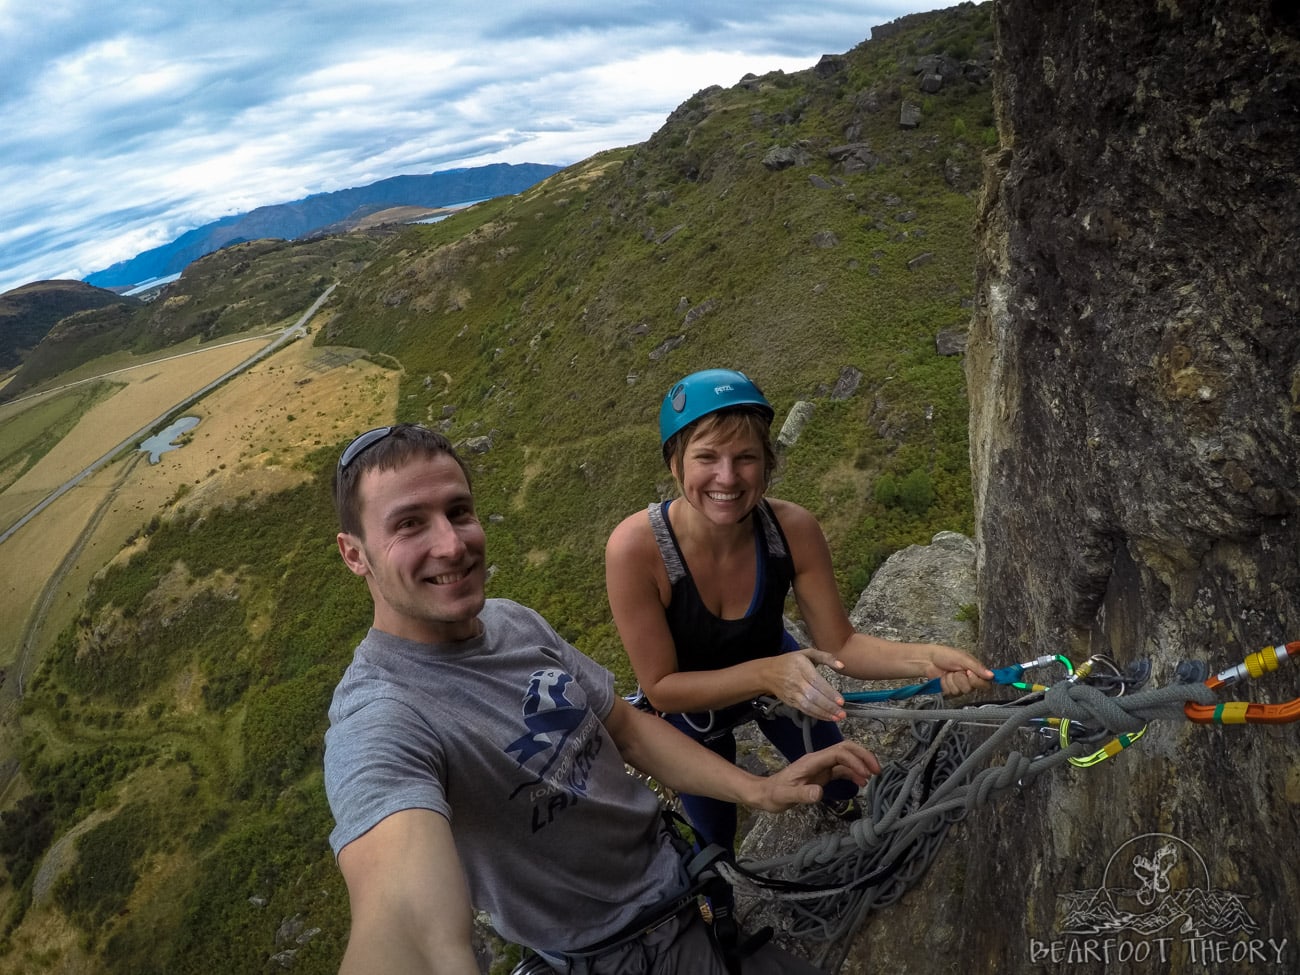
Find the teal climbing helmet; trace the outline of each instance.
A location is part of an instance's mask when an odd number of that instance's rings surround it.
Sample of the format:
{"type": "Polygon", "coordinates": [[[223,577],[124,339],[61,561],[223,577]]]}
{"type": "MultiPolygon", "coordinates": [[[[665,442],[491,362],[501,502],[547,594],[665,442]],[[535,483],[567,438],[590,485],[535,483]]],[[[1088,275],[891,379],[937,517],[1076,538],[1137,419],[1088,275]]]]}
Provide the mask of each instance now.
{"type": "Polygon", "coordinates": [[[664,398],[659,414],[659,429],[662,449],[666,450],[669,440],[684,428],[704,416],[717,411],[737,407],[752,407],[764,414],[769,422],[774,418],[774,410],[755,383],[742,372],[726,369],[711,369],[692,373],[674,385],[664,398]]]}

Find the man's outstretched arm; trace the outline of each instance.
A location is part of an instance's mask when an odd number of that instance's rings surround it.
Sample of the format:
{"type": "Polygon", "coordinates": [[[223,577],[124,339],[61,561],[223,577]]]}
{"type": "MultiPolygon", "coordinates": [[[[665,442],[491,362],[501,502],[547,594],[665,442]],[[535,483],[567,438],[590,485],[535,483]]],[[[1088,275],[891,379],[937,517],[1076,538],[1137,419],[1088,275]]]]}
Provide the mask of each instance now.
{"type": "Polygon", "coordinates": [[[471,944],[472,917],[468,889],[447,819],[432,810],[412,809],[392,814],[339,852],[338,863],[348,888],[352,920],[349,940],[339,975],[479,975],[471,944]]]}
{"type": "Polygon", "coordinates": [[[814,803],[822,797],[822,787],[833,778],[848,778],[861,785],[881,768],[874,755],[856,743],[847,741],[806,755],[771,776],[753,776],[693,740],[661,718],[639,710],[618,698],[604,721],[624,760],[635,768],[678,791],[740,803],[770,812],[779,812],[799,804],[814,803]]]}

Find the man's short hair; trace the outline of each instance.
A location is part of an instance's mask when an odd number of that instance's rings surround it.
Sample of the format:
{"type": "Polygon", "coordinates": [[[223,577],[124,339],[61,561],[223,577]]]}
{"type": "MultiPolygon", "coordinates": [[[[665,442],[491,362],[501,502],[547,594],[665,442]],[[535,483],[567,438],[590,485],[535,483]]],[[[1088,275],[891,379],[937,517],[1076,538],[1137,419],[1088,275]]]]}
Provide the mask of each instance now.
{"type": "Polygon", "coordinates": [[[468,485],[472,488],[470,472],[448,438],[440,433],[418,424],[404,423],[368,431],[356,438],[342,454],[333,474],[333,499],[341,531],[363,538],[361,510],[358,486],[365,472],[373,469],[388,470],[400,468],[413,459],[447,455],[461,468],[468,485]]]}

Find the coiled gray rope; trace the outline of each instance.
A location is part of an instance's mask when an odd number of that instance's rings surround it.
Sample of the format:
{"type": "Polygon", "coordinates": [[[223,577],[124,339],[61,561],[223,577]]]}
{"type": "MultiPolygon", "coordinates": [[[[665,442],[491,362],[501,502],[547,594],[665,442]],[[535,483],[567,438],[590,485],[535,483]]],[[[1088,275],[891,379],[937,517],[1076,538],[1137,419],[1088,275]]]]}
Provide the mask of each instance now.
{"type": "MultiPolygon", "coordinates": [[[[931,730],[926,747],[914,751],[905,761],[890,763],[870,781],[862,798],[865,814],[845,832],[814,837],[789,855],[758,861],[743,861],[740,870],[722,866],[729,882],[762,891],[764,897],[786,902],[791,912],[788,933],[829,943],[818,963],[826,965],[837,941],[845,941],[832,971],[841,967],[849,936],[871,911],[894,902],[922,876],[936,855],[948,828],[972,809],[1009,789],[1022,787],[1040,775],[1096,748],[1077,740],[1068,747],[1031,758],[1012,748],[1000,765],[985,767],[993,754],[1006,748],[1009,739],[1038,718],[1061,718],[1112,734],[1136,733],[1153,720],[1185,720],[1184,703],[1214,704],[1215,693],[1203,684],[1178,684],[1112,697],[1085,683],[1066,681],[1052,686],[1037,699],[1023,704],[952,708],[922,708],[875,704],[846,704],[846,709],[866,717],[926,723],[931,730]],[[992,734],[972,752],[958,724],[975,716],[982,722],[1000,722],[992,734]],[[820,889],[814,890],[782,889],[755,881],[757,874],[820,889]],[[879,881],[866,883],[879,873],[879,881]]],[[[805,722],[805,736],[812,719],[782,705],[775,708],[793,720],[805,722]]]]}

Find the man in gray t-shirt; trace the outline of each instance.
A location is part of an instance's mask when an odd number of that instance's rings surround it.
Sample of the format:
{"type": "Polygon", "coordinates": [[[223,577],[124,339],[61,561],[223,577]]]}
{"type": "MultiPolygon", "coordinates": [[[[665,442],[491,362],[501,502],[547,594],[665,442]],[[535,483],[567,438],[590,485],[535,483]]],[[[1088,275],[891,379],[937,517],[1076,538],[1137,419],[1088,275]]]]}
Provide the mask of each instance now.
{"type": "MultiPolygon", "coordinates": [[[[617,940],[633,920],[681,895],[687,884],[678,855],[662,829],[655,796],[624,771],[625,762],[673,788],[775,811],[819,799],[823,783],[839,775],[861,782],[880,768],[871,754],[849,742],[808,756],[767,779],[750,775],[615,695],[611,675],[568,644],[535,612],[505,599],[485,600],[485,545],[464,466],[444,437],[421,426],[401,425],[364,433],[344,451],[334,475],[340,552],[348,568],[366,581],[374,603],[374,622],[335,692],[326,739],[326,790],[337,824],[329,838],[349,890],[353,926],[341,973],[478,973],[470,942],[472,906],[487,911],[501,936],[536,949],[561,971],[719,973],[726,971],[697,912],[686,911],[632,942],[591,959],[568,960],[589,945],[617,940]]],[[[815,972],[805,963],[767,946],[744,961],[744,973],[815,972]]]]}

